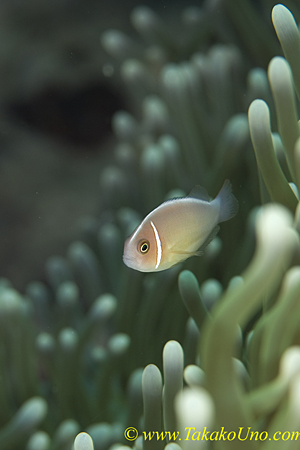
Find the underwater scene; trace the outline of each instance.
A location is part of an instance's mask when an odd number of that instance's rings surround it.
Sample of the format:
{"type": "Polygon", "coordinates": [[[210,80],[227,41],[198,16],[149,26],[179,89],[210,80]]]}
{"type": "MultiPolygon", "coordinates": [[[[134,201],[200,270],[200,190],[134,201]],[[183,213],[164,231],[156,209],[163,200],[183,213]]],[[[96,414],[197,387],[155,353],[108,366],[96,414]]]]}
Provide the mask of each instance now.
{"type": "Polygon", "coordinates": [[[0,450],[300,450],[300,132],[300,0],[288,0],[281,5],[272,0],[137,1],[64,0],[21,2],[4,0],[0,3],[0,97],[1,101],[0,202],[0,450]]]}

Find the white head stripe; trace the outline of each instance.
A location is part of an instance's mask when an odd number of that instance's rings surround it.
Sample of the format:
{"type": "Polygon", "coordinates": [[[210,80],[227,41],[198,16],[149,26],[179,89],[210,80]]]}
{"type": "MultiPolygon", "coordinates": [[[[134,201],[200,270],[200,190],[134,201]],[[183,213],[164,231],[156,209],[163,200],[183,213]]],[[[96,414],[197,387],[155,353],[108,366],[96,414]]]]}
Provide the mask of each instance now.
{"type": "Polygon", "coordinates": [[[131,242],[134,240],[136,236],[139,232],[144,224],[144,222],[143,220],[132,235],[130,239],[130,243],[131,242]]]}
{"type": "Polygon", "coordinates": [[[162,255],[162,247],[161,242],[158,231],[157,230],[153,222],[151,220],[150,223],[153,229],[156,241],[157,247],[157,257],[155,269],[157,269],[159,266],[161,261],[162,255]]]}

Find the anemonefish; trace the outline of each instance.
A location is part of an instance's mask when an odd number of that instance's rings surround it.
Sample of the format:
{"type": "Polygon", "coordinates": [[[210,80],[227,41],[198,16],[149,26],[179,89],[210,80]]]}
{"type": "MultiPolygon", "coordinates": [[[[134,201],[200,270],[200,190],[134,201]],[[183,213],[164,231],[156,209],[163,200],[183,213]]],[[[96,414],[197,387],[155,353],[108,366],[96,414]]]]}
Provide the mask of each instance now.
{"type": "Polygon", "coordinates": [[[238,212],[238,203],[231,191],[231,183],[226,180],[218,195],[211,201],[205,188],[197,185],[187,197],[174,199],[166,201],[149,213],[131,235],[125,240],[123,259],[124,263],[131,268],[143,272],[152,272],[165,270],[192,256],[201,254],[203,249],[211,242],[219,230],[218,224],[232,218],[238,212]]]}

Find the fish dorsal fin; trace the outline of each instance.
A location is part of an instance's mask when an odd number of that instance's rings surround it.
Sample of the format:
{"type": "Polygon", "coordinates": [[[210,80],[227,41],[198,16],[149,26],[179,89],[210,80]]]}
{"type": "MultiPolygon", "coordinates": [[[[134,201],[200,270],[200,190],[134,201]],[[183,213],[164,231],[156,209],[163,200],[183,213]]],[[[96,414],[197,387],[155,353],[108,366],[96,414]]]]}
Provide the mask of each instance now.
{"type": "Polygon", "coordinates": [[[206,189],[203,187],[199,185],[196,185],[191,191],[188,196],[189,197],[195,198],[206,201],[210,201],[210,198],[206,189]]]}

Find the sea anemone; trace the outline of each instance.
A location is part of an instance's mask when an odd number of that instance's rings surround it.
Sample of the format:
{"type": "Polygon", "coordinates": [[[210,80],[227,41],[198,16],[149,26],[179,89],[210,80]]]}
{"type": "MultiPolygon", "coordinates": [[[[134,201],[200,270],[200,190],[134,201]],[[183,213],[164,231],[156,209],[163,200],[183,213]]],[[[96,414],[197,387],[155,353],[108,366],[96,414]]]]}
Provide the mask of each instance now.
{"type": "MultiPolygon", "coordinates": [[[[273,21],[287,60],[276,57],[271,63],[269,72],[274,108],[265,70],[261,68],[251,69],[246,82],[246,74],[253,61],[266,64],[279,48],[267,28],[259,32],[267,37],[260,48],[253,46],[252,37],[259,40],[252,27],[256,12],[250,1],[241,2],[246,9],[235,10],[233,2],[227,1],[222,15],[216,20],[217,3],[207,2],[203,8],[187,8],[183,14],[184,41],[180,40],[150,8],[141,6],[133,11],[131,21],[143,39],[138,42],[115,30],[108,30],[100,40],[111,58],[104,69],[108,77],[117,72],[131,105],[131,111],[116,112],[112,121],[116,144],[100,174],[100,199],[98,216],[83,218],[79,224],[81,237],[70,245],[66,256],[53,256],[46,261],[45,281],[32,281],[22,295],[4,278],[0,285],[0,350],[1,383],[0,450],[60,450],[97,450],[134,448],[175,450],[205,447],[202,441],[176,440],[176,432],[185,435],[188,427],[217,433],[222,426],[232,434],[249,427],[260,435],[297,431],[300,421],[296,406],[298,401],[299,345],[297,302],[299,295],[299,222],[298,193],[300,149],[292,74],[297,92],[298,64],[297,30],[289,11],[280,4],[273,9],[273,21]],[[240,203],[240,213],[224,227],[200,258],[193,258],[164,272],[145,275],[129,269],[122,263],[123,243],[145,214],[166,199],[184,195],[197,183],[203,184],[212,195],[217,193],[225,178],[230,178],[240,203]],[[127,428],[135,428],[139,437],[132,443],[123,435],[127,428]],[[147,440],[144,433],[165,433],[165,439],[147,440]],[[270,105],[272,125],[278,120],[278,133],[272,136],[267,101],[270,105]],[[229,27],[243,34],[242,44],[235,42],[229,27]],[[245,112],[250,101],[259,96],[264,100],[254,100],[249,110],[249,123],[245,112]],[[259,169],[258,177],[251,145],[250,133],[259,169]],[[250,62],[243,57],[245,47],[250,53],[250,62]],[[275,203],[253,208],[270,200],[275,203]]],[[[229,441],[210,442],[210,448],[241,448],[239,438],[229,441]]],[[[260,445],[273,448],[275,440],[260,445]]],[[[249,449],[257,443],[249,441],[249,449]]]]}

